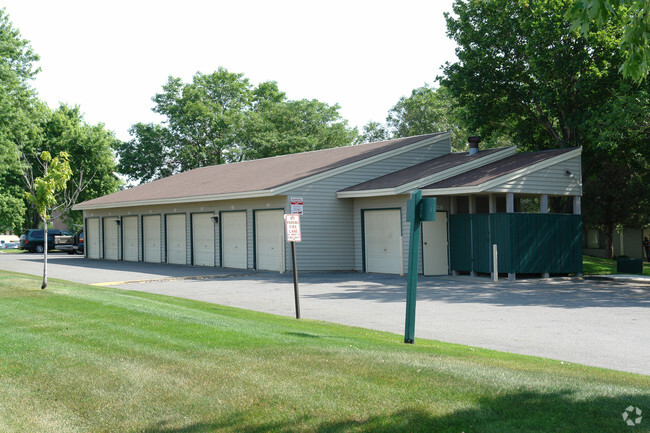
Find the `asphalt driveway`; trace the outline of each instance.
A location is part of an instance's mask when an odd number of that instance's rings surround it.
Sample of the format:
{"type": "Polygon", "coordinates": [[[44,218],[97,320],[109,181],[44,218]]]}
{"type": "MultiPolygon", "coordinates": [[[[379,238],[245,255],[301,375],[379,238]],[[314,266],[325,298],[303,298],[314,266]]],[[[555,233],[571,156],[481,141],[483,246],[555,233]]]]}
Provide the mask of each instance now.
{"type": "MultiPolygon", "coordinates": [[[[584,280],[579,278],[532,279],[494,283],[486,279],[463,277],[419,277],[415,338],[433,339],[479,347],[556,359],[560,362],[578,363],[650,375],[650,284],[584,280]]],[[[51,254],[49,258],[48,277],[194,299],[286,316],[295,317],[292,275],[267,272],[91,260],[65,254],[51,254]]],[[[301,317],[393,332],[400,342],[403,338],[404,326],[406,279],[399,276],[347,273],[300,273],[301,317]]],[[[42,256],[34,254],[0,254],[0,269],[42,275],[42,256]]]]}

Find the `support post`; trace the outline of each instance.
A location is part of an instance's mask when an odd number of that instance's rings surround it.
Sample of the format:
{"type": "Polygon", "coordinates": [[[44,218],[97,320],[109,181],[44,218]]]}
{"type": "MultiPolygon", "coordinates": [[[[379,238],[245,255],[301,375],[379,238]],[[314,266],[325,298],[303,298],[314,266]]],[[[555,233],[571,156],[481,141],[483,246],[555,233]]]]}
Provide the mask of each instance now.
{"type": "Polygon", "coordinates": [[[296,255],[296,251],[295,242],[291,241],[292,257],[293,268],[294,288],[295,303],[296,313],[296,318],[299,319],[301,318],[300,308],[299,293],[298,276],[296,255]]]}
{"type": "Polygon", "coordinates": [[[493,250],[492,248],[493,256],[493,271],[492,275],[493,279],[493,282],[498,282],[498,251],[497,244],[493,244],[493,250]]]}
{"type": "Polygon", "coordinates": [[[409,247],[407,285],[406,304],[405,331],[404,342],[414,344],[415,318],[419,254],[419,249],[421,234],[421,221],[434,221],[436,213],[436,198],[430,198],[422,199],[422,191],[416,190],[407,202],[407,219],[410,223],[409,247]]]}
{"type": "Polygon", "coordinates": [[[548,198],[549,198],[547,194],[542,194],[540,197],[540,213],[545,214],[549,213],[549,202],[548,198]]]}

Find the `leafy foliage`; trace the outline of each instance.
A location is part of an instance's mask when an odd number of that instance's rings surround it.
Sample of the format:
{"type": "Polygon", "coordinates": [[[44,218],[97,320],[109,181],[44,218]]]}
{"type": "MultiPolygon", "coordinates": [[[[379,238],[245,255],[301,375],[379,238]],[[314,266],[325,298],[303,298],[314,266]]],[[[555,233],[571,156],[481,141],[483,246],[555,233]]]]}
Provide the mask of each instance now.
{"type": "Polygon", "coordinates": [[[489,1],[469,0],[454,2],[455,17],[447,13],[448,35],[458,43],[457,53],[459,61],[445,66],[442,82],[467,111],[471,129],[481,136],[488,137],[508,131],[517,145],[527,150],[537,150],[579,145],[579,128],[584,120],[585,112],[609,97],[609,89],[619,81],[615,65],[622,63],[617,51],[618,38],[615,30],[594,32],[582,37],[565,18],[569,5],[568,0],[534,0],[526,2],[514,0],[499,0],[489,1]]]}
{"type": "Polygon", "coordinates": [[[647,86],[633,85],[617,73],[624,60],[618,48],[623,36],[623,16],[612,16],[600,29],[576,29],[566,17],[574,3],[570,0],[496,0],[488,2],[477,0],[457,0],[454,4],[455,17],[447,13],[448,34],[458,43],[458,62],[446,65],[442,81],[467,112],[471,129],[486,137],[507,134],[520,149],[539,150],[571,146],[583,146],[584,213],[588,224],[605,226],[610,242],[614,224],[637,223],[648,215],[648,136],[650,99],[647,86]]]}
{"type": "Polygon", "coordinates": [[[130,130],[133,140],[118,145],[116,149],[120,157],[119,171],[132,179],[144,182],[199,167],[298,152],[350,145],[356,137],[356,130],[348,128],[347,123],[340,117],[338,105],[331,106],[316,100],[288,100],[285,94],[279,90],[275,82],[264,82],[255,87],[240,73],[232,73],[220,67],[216,72],[208,75],[197,72],[191,83],[183,83],[180,78],[170,77],[160,93],[154,96],[154,111],[166,117],[162,125],[137,123],[130,130]]]}
{"type": "Polygon", "coordinates": [[[29,83],[40,70],[32,66],[39,58],[33,51],[28,41],[24,40],[17,29],[13,27],[4,8],[0,8],[0,194],[3,204],[0,208],[0,230],[20,228],[24,220],[23,213],[16,210],[25,210],[23,189],[15,186],[21,182],[19,163],[20,148],[27,143],[38,142],[41,138],[37,123],[42,119],[43,107],[29,83]]]}
{"type": "Polygon", "coordinates": [[[644,80],[650,72],[650,6],[647,0],[576,0],[569,14],[569,18],[573,20],[573,28],[579,28],[583,34],[588,34],[593,27],[603,28],[613,21],[624,30],[623,36],[620,43],[620,51],[625,60],[620,69],[623,75],[638,83],[644,80]]]}

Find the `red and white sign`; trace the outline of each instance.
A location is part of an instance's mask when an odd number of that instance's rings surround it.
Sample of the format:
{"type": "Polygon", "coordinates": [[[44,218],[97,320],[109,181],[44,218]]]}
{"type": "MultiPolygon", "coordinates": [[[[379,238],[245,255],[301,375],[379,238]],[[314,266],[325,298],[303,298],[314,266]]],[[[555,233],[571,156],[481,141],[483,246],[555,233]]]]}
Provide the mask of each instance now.
{"type": "Polygon", "coordinates": [[[291,214],[294,214],[303,215],[303,204],[304,206],[303,198],[293,198],[293,196],[290,200],[291,208],[291,214]]]}
{"type": "Polygon", "coordinates": [[[297,214],[285,214],[284,216],[285,222],[287,241],[290,242],[301,242],[300,216],[297,214]]]}

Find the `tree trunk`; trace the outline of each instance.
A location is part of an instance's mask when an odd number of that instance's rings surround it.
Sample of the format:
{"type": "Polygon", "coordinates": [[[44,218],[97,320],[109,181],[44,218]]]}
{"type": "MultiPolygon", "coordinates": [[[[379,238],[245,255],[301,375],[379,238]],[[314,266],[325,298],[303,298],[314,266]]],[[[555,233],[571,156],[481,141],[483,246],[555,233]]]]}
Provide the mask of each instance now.
{"type": "Polygon", "coordinates": [[[605,248],[606,256],[609,260],[614,258],[613,233],[614,231],[614,223],[605,224],[605,228],[604,232],[605,238],[605,248]]]}
{"type": "Polygon", "coordinates": [[[47,267],[48,239],[48,232],[47,223],[45,219],[43,219],[44,231],[44,248],[43,253],[44,255],[43,280],[41,289],[45,289],[47,286],[47,267]]]}

